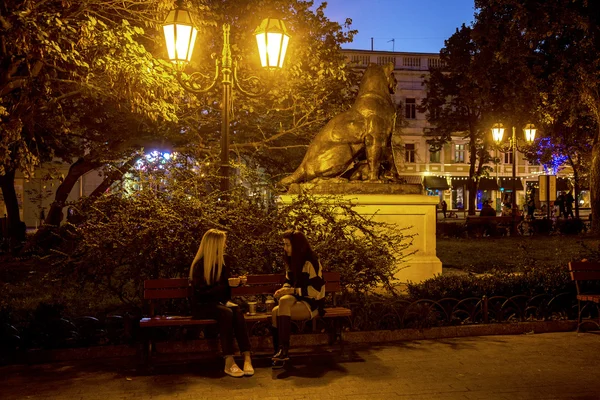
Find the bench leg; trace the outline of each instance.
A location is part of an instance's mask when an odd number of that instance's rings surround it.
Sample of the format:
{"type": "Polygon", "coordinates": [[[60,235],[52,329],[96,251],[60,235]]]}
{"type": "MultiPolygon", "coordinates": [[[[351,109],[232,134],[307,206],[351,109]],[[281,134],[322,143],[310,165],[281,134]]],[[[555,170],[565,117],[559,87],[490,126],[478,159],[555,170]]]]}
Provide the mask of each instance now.
{"type": "Polygon", "coordinates": [[[580,327],[582,322],[582,317],[581,302],[582,301],[578,300],[578,318],[577,323],[578,321],[577,329],[577,333],[581,332],[580,331],[580,327]]]}
{"type": "Polygon", "coordinates": [[[151,334],[150,329],[146,329],[143,331],[142,350],[142,356],[141,358],[142,366],[147,369],[150,367],[153,347],[152,337],[151,334]]]}

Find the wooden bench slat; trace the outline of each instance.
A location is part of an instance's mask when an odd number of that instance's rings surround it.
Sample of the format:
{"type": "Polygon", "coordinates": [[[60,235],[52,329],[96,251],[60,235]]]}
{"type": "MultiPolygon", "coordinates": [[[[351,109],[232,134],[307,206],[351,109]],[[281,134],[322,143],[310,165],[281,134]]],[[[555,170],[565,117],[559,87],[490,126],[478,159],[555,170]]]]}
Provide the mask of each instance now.
{"type": "Polygon", "coordinates": [[[266,274],[264,275],[248,275],[247,285],[252,285],[276,284],[282,284],[285,280],[285,275],[281,274],[266,274]]]}
{"type": "MultiPolygon", "coordinates": [[[[178,326],[183,325],[209,325],[218,323],[213,319],[195,319],[191,316],[161,316],[163,315],[146,318],[142,318],[140,321],[140,326],[143,327],[178,326]]],[[[351,316],[351,310],[343,307],[335,307],[331,308],[325,308],[326,312],[323,318],[329,318],[351,316]]],[[[246,321],[261,321],[270,319],[271,314],[265,313],[259,313],[255,315],[244,314],[244,316],[246,321]]]]}
{"type": "Polygon", "coordinates": [[[589,270],[585,271],[570,271],[571,279],[576,281],[593,280],[600,280],[600,270],[589,270]]]}
{"type": "Polygon", "coordinates": [[[242,296],[253,295],[268,294],[272,294],[282,286],[278,285],[273,284],[273,285],[248,286],[240,286],[232,288],[231,289],[232,296],[242,296]]]}
{"type": "Polygon", "coordinates": [[[178,289],[153,290],[144,290],[144,299],[161,299],[174,298],[172,299],[186,298],[190,296],[190,290],[187,286],[186,288],[178,289]]]}
{"type": "Polygon", "coordinates": [[[189,287],[188,278],[165,278],[161,279],[144,280],[144,289],[153,289],[176,288],[189,287]]]}
{"type": "Polygon", "coordinates": [[[140,327],[165,327],[170,326],[193,325],[210,325],[218,323],[213,319],[194,319],[190,316],[156,316],[151,318],[142,318],[140,321],[140,327]]]}
{"type": "Polygon", "coordinates": [[[581,294],[583,295],[577,295],[577,299],[583,301],[591,301],[596,303],[600,303],[600,294],[596,295],[591,294],[589,295],[581,294]]]}
{"type": "Polygon", "coordinates": [[[600,263],[590,262],[570,262],[569,265],[569,271],[600,271],[600,263]]]}

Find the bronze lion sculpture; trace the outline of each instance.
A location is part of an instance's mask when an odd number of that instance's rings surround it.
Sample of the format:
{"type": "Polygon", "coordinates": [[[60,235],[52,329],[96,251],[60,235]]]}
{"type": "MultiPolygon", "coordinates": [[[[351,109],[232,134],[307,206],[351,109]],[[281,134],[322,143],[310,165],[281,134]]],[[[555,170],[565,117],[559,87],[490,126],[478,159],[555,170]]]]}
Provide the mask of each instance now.
{"type": "Polygon", "coordinates": [[[382,162],[386,155],[386,147],[390,146],[392,132],[395,124],[396,108],[390,94],[395,92],[396,81],[393,72],[394,65],[390,63],[384,66],[370,64],[366,69],[360,83],[358,96],[350,109],[332,118],[316,135],[310,144],[302,162],[295,172],[280,181],[280,185],[287,186],[291,184],[310,181],[316,178],[333,178],[349,172],[355,166],[360,165],[353,174],[353,179],[378,181],[382,162]],[[357,162],[361,156],[365,159],[363,163],[357,162]]]}

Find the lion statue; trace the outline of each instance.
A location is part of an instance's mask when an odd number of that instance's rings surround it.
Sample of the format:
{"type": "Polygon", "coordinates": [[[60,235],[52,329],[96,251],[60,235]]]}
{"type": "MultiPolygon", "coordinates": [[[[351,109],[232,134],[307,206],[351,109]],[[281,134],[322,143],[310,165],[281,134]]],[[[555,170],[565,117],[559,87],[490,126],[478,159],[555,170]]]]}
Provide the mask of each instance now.
{"type": "Polygon", "coordinates": [[[310,144],[302,162],[295,172],[280,181],[280,185],[287,186],[294,183],[308,182],[316,178],[333,178],[348,174],[351,180],[379,181],[380,167],[391,152],[386,148],[390,146],[396,115],[396,108],[390,94],[394,94],[397,81],[393,73],[394,64],[390,63],[384,66],[371,64],[367,67],[361,80],[357,98],[350,109],[334,117],[316,135],[310,144]]]}

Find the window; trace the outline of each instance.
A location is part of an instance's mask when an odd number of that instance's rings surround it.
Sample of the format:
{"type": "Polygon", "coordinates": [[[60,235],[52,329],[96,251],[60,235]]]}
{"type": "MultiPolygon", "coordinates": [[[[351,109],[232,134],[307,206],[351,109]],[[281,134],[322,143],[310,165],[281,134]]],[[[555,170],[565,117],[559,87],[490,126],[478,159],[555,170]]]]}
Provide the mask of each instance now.
{"type": "Polygon", "coordinates": [[[430,149],[429,155],[429,159],[430,163],[440,163],[440,153],[442,153],[438,150],[439,151],[433,151],[430,149]]]}
{"type": "Polygon", "coordinates": [[[416,119],[416,99],[414,98],[407,98],[405,102],[405,118],[408,119],[416,119]]]}
{"type": "Polygon", "coordinates": [[[415,161],[415,144],[405,144],[405,162],[410,163],[414,163],[415,161]]]}
{"type": "Polygon", "coordinates": [[[465,144],[456,144],[455,147],[455,162],[458,163],[464,163],[465,161],[465,144]]]}
{"type": "Polygon", "coordinates": [[[513,152],[511,151],[509,151],[504,153],[504,163],[507,164],[512,164],[513,162],[513,152]]]}

